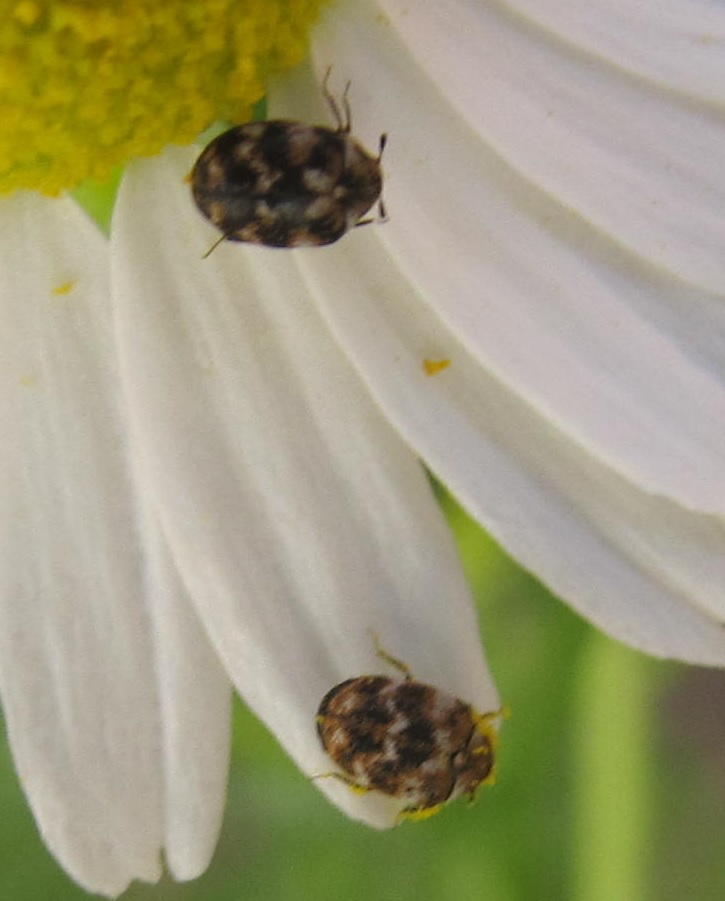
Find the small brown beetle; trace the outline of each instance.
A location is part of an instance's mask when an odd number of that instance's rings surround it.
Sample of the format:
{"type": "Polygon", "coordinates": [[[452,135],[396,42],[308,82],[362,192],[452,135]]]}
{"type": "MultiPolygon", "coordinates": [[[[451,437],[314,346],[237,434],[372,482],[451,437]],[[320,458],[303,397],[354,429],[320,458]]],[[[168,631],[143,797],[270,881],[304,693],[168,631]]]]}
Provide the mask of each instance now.
{"type": "Polygon", "coordinates": [[[505,711],[479,714],[468,704],[443,690],[413,679],[406,665],[378,647],[378,655],[402,671],[403,679],[380,675],[364,675],[348,679],[333,687],[322,699],[316,717],[318,733],[324,749],[342,771],[322,775],[340,778],[356,790],[376,791],[405,801],[402,817],[422,818],[437,812],[442,805],[462,795],[473,799],[479,785],[493,783],[499,722],[505,711]]]}
{"type": "Polygon", "coordinates": [[[280,248],[326,245],[335,242],[351,228],[371,221],[362,218],[379,201],[381,220],[386,215],[380,199],[383,180],[381,161],[387,135],[381,135],[378,156],[371,155],[351,134],[351,116],[347,96],[350,84],[346,86],[342,99],[344,117],[327,87],[329,69],[323,85],[323,91],[338,127],[314,126],[291,120],[255,121],[232,128],[211,141],[198,158],[190,176],[194,200],[199,209],[223,234],[218,243],[224,240],[246,242],[280,248]]]}

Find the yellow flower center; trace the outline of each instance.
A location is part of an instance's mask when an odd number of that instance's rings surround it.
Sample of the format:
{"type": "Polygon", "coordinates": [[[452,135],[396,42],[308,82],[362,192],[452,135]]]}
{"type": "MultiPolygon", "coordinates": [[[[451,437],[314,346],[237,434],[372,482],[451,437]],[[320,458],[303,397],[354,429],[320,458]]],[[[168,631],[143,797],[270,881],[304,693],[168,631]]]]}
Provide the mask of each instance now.
{"type": "Polygon", "coordinates": [[[26,187],[52,195],[88,179],[105,182],[116,168],[132,157],[157,154],[167,143],[187,144],[216,119],[243,121],[249,117],[251,107],[263,94],[269,77],[300,61],[305,52],[307,35],[323,0],[97,0],[0,0],[0,194],[26,187]]]}

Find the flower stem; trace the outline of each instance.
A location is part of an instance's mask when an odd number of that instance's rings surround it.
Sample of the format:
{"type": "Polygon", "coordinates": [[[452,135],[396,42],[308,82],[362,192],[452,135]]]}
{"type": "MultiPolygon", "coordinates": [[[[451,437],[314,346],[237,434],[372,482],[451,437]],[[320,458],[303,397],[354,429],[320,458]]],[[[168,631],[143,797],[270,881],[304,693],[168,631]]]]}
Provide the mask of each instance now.
{"type": "Polygon", "coordinates": [[[574,836],[573,898],[577,901],[643,901],[648,895],[653,814],[652,766],[656,766],[654,742],[654,715],[656,708],[656,669],[648,659],[594,632],[585,650],[574,703],[576,724],[574,761],[575,831],[574,836]]]}

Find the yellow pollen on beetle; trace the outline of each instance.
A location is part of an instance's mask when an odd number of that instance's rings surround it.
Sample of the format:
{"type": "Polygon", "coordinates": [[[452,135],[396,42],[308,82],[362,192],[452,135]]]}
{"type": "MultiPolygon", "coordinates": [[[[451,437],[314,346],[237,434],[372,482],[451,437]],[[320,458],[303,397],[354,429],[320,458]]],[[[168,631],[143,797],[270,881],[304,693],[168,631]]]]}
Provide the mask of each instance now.
{"type": "Polygon", "coordinates": [[[253,104],[263,96],[268,78],[301,61],[306,51],[307,35],[322,5],[322,0],[204,0],[170,0],[164,3],[137,0],[0,0],[0,121],[0,195],[25,188],[53,195],[89,179],[104,182],[117,167],[136,157],[156,154],[169,144],[188,144],[215,120],[246,120],[253,104]]]}
{"type": "Polygon", "coordinates": [[[403,809],[397,816],[395,825],[400,825],[407,820],[414,821],[419,821],[427,819],[439,813],[442,809],[443,805],[439,804],[432,807],[422,809],[408,810],[403,809]]]}

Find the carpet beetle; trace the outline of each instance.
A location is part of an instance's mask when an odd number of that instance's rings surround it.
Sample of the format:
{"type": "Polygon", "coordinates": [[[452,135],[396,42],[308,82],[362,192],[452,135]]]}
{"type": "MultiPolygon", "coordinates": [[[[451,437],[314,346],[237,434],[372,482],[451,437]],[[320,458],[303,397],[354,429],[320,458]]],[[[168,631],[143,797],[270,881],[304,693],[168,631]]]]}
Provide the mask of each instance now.
{"type": "Polygon", "coordinates": [[[438,812],[443,804],[463,795],[473,799],[480,785],[493,783],[499,722],[504,712],[500,710],[486,714],[477,713],[469,704],[442,690],[414,679],[407,666],[378,647],[378,656],[401,671],[402,678],[383,675],[364,675],[350,678],[333,687],[322,699],[316,715],[317,730],[324,750],[343,771],[322,774],[340,779],[358,791],[377,791],[405,802],[400,818],[423,818],[438,812]]]}
{"type": "Polygon", "coordinates": [[[351,134],[351,114],[347,97],[350,82],[342,95],[342,112],[327,86],[329,69],[323,84],[323,93],[336,122],[335,128],[289,120],[256,121],[234,127],[212,140],[198,158],[189,178],[196,206],[223,233],[218,242],[229,240],[281,248],[325,245],[338,241],[350,228],[373,221],[362,217],[378,202],[381,220],[385,216],[381,198],[383,178],[381,159],[387,135],[381,135],[378,156],[370,154],[351,134]]]}

